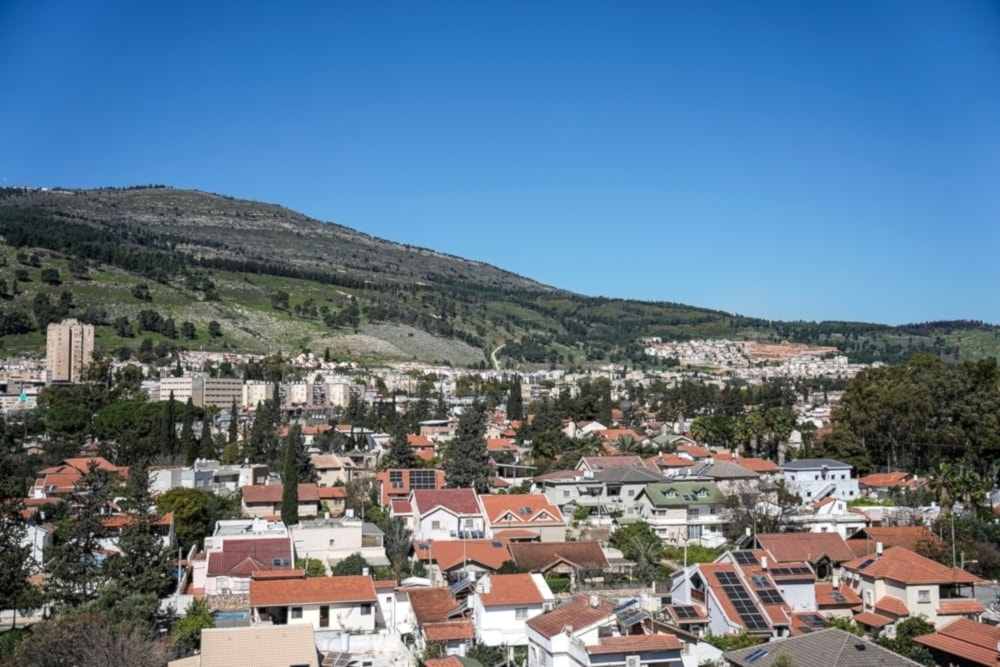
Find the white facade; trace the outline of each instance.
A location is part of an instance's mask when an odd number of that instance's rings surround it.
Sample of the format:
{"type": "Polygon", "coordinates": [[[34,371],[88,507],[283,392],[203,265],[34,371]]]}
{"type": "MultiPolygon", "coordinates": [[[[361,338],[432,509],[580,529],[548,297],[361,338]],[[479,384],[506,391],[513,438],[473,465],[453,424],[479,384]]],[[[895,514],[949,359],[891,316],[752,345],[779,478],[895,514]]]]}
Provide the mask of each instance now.
{"type": "Polygon", "coordinates": [[[852,469],[850,465],[827,459],[805,459],[788,462],[782,466],[785,486],[788,491],[801,497],[803,504],[810,504],[828,497],[849,501],[860,498],[859,481],[851,476],[852,469]]]}
{"type": "Polygon", "coordinates": [[[478,583],[476,593],[470,596],[477,642],[490,646],[526,646],[528,642],[526,621],[548,611],[553,607],[555,600],[554,595],[545,580],[543,575],[537,573],[529,575],[540,594],[541,601],[532,603],[519,603],[507,605],[484,605],[484,594],[488,596],[493,586],[491,574],[484,574],[478,583]]]}

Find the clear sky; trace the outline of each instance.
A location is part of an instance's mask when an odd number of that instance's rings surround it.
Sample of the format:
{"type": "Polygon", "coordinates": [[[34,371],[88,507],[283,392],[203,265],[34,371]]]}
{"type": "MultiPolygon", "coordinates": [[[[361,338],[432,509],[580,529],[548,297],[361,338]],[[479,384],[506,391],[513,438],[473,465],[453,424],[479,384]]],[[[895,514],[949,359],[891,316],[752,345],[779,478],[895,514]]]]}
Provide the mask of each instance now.
{"type": "Polygon", "coordinates": [[[962,318],[1000,322],[1000,4],[983,0],[839,0],[835,2],[614,2],[564,1],[140,2],[3,0],[0,8],[0,174],[8,185],[82,188],[155,183],[271,202],[378,236],[476,259],[579,293],[678,302],[773,319],[856,320],[897,323],[962,318]]]}

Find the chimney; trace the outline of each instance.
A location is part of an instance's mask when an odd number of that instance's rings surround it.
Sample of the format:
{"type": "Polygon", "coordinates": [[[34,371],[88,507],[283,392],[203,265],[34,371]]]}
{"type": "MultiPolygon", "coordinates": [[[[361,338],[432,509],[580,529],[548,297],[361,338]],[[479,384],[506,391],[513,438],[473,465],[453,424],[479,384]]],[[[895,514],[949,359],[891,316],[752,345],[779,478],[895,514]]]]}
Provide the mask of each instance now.
{"type": "Polygon", "coordinates": [[[839,590],[840,583],[840,579],[838,575],[833,575],[832,580],[832,588],[834,591],[839,590]]]}
{"type": "Polygon", "coordinates": [[[597,608],[599,605],[599,597],[596,595],[590,595],[589,601],[592,608],[597,608]]]}
{"type": "Polygon", "coordinates": [[[491,593],[492,586],[490,577],[484,577],[481,582],[482,593],[488,595],[491,593]]]}
{"type": "Polygon", "coordinates": [[[761,559],[761,566],[762,570],[766,571],[768,568],[768,561],[767,556],[763,556],[761,559]]]}
{"type": "Polygon", "coordinates": [[[876,542],[876,558],[882,557],[883,553],[883,543],[881,542],[876,542]]]}
{"type": "Polygon", "coordinates": [[[362,575],[365,576],[369,576],[369,568],[367,567],[363,567],[362,570],[362,575]]]}

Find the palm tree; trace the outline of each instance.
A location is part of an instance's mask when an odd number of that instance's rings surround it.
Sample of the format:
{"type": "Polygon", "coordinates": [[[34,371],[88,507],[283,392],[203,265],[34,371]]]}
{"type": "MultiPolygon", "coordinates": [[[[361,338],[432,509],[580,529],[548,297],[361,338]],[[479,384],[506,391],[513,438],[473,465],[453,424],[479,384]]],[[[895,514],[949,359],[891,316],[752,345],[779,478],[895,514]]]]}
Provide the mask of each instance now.
{"type": "Polygon", "coordinates": [[[928,475],[928,486],[934,494],[936,502],[940,503],[942,514],[951,514],[955,500],[954,494],[957,475],[957,470],[952,464],[945,462],[941,462],[936,468],[931,470],[928,475]]]}

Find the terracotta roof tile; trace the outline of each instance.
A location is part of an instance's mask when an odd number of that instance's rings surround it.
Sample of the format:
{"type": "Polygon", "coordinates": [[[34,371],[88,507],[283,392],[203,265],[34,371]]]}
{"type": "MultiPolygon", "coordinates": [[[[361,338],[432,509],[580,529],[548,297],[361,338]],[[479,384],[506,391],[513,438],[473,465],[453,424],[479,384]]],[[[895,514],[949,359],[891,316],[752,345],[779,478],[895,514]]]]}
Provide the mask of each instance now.
{"type": "Polygon", "coordinates": [[[614,619],[614,604],[607,600],[597,597],[597,607],[591,607],[589,595],[577,595],[553,610],[529,620],[526,625],[543,636],[549,638],[553,637],[560,632],[567,626],[572,626],[578,631],[601,622],[614,619]]]}
{"type": "Polygon", "coordinates": [[[459,658],[454,656],[449,656],[445,658],[432,659],[424,661],[425,667],[465,667],[459,658]]]}
{"type": "Polygon", "coordinates": [[[748,457],[739,457],[735,462],[747,469],[760,474],[766,474],[771,473],[776,474],[780,472],[780,469],[775,462],[764,459],[748,457]]]}
{"type": "Polygon", "coordinates": [[[515,563],[519,566],[534,572],[545,572],[560,563],[566,563],[577,567],[603,569],[608,568],[608,562],[598,542],[572,542],[530,543],[510,543],[509,549],[515,563]]]}
{"type": "Polygon", "coordinates": [[[668,634],[653,634],[651,635],[629,635],[617,637],[609,637],[601,638],[599,645],[587,645],[586,649],[589,655],[606,655],[611,654],[674,651],[679,651],[683,648],[683,644],[677,636],[668,634]]]}
{"type": "Polygon", "coordinates": [[[423,630],[425,637],[428,641],[443,641],[466,640],[472,639],[474,635],[472,620],[463,620],[429,624],[423,626],[423,630]]]}
{"type": "Polygon", "coordinates": [[[235,574],[237,570],[244,576],[248,576],[256,569],[289,569],[292,561],[292,543],[289,537],[275,537],[271,538],[230,539],[224,540],[221,551],[211,551],[207,553],[207,575],[212,577],[235,574]],[[274,566],[275,559],[289,564],[274,566]]]}
{"type": "Polygon", "coordinates": [[[418,490],[412,491],[412,502],[415,511],[425,514],[437,507],[441,507],[459,515],[478,515],[480,511],[475,491],[467,488],[452,489],[418,490]]]}
{"type": "Polygon", "coordinates": [[[854,553],[847,545],[841,536],[836,533],[763,533],[757,535],[757,542],[771,554],[776,563],[805,560],[810,563],[814,563],[826,556],[836,563],[849,560],[854,557],[854,553]]]}
{"type": "Polygon", "coordinates": [[[939,602],[938,615],[951,615],[980,614],[986,611],[982,604],[977,599],[944,599],[939,602]]]}
{"type": "Polygon", "coordinates": [[[909,526],[907,527],[868,527],[859,532],[857,537],[846,540],[856,557],[875,554],[877,542],[882,542],[884,547],[899,546],[916,552],[925,547],[933,548],[943,546],[944,542],[925,526],[909,526]]]}
{"type": "Polygon", "coordinates": [[[963,659],[972,663],[994,667],[1000,663],[1000,653],[997,649],[1000,644],[1000,628],[976,622],[969,619],[960,618],[934,633],[915,637],[914,641],[929,647],[963,659]]]}
{"type": "Polygon", "coordinates": [[[250,607],[278,606],[284,606],[297,604],[365,602],[375,603],[376,599],[374,587],[371,577],[362,575],[355,576],[340,576],[313,578],[297,580],[250,580],[250,607]]]}
{"type": "Polygon", "coordinates": [[[833,587],[831,583],[827,582],[823,583],[817,582],[815,585],[815,592],[818,609],[833,607],[852,607],[861,604],[861,598],[848,586],[841,585],[837,591],[842,596],[843,600],[836,600],[833,596],[833,587]]]}
{"type": "Polygon", "coordinates": [[[506,561],[513,560],[508,547],[508,542],[504,539],[482,539],[480,540],[454,540],[414,541],[414,548],[417,558],[421,560],[436,562],[441,570],[449,570],[466,562],[472,562],[491,570],[498,570],[506,561]]]}
{"type": "Polygon", "coordinates": [[[487,519],[491,524],[501,527],[515,527],[527,525],[564,525],[565,521],[558,507],[550,503],[545,495],[537,494],[500,494],[496,495],[485,495],[480,497],[487,519]]]}
{"type": "Polygon", "coordinates": [[[449,613],[458,608],[458,602],[447,588],[436,588],[417,588],[405,590],[417,622],[421,626],[427,624],[445,622],[449,620],[449,613]]]}
{"type": "Polygon", "coordinates": [[[484,606],[489,607],[521,605],[539,605],[543,603],[544,599],[531,574],[520,573],[516,574],[494,574],[489,577],[490,587],[490,593],[482,593],[480,597],[484,606]]]}
{"type": "Polygon", "coordinates": [[[947,567],[902,547],[893,547],[885,550],[881,557],[860,557],[844,563],[843,567],[847,570],[859,573],[863,576],[878,579],[888,579],[907,584],[944,584],[957,583],[972,584],[982,582],[979,578],[960,569],[947,567]]]}
{"type": "MultiPolygon", "coordinates": [[[[268,485],[249,485],[242,488],[243,500],[244,504],[269,504],[280,503],[282,499],[283,485],[279,484],[272,484],[268,485]]],[[[298,485],[298,502],[316,502],[320,499],[317,484],[305,483],[298,485]]]]}
{"type": "Polygon", "coordinates": [[[893,619],[877,614],[870,612],[864,612],[854,616],[853,619],[858,624],[876,628],[880,628],[893,622],[893,619]]]}
{"type": "Polygon", "coordinates": [[[875,605],[875,611],[900,617],[908,616],[910,613],[905,603],[897,597],[893,596],[885,595],[878,600],[875,605]]]}

